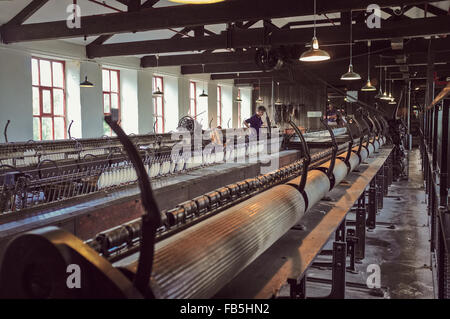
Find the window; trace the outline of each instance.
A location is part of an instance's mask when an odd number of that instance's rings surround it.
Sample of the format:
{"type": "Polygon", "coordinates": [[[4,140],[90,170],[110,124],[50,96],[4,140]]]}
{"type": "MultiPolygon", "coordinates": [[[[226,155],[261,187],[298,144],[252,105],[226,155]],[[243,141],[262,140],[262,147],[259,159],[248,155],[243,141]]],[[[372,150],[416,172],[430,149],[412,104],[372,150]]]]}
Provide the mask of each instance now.
{"type": "Polygon", "coordinates": [[[53,140],[66,138],[66,115],[65,82],[65,62],[32,57],[32,77],[33,135],[33,140],[53,140]]]}
{"type": "Polygon", "coordinates": [[[217,126],[222,126],[222,88],[223,87],[219,86],[217,88],[217,126]]]}
{"type": "MultiPolygon", "coordinates": [[[[165,131],[165,119],[164,104],[164,100],[163,95],[159,96],[154,96],[153,98],[154,110],[155,128],[155,132],[158,133],[164,133],[165,131]]],[[[153,92],[154,92],[159,88],[160,92],[164,92],[164,85],[163,78],[159,76],[155,76],[154,78],[153,76],[153,92]]]]}
{"type": "MultiPolygon", "coordinates": [[[[241,107],[242,102],[238,102],[237,104],[238,108],[238,127],[239,129],[242,125],[241,107]]],[[[242,99],[241,98],[241,91],[242,90],[238,89],[238,100],[242,99]]]]}
{"type": "Polygon", "coordinates": [[[189,115],[195,118],[197,115],[197,96],[196,91],[197,93],[196,87],[196,83],[194,82],[190,82],[190,104],[189,115]]]}
{"type": "MultiPolygon", "coordinates": [[[[120,70],[105,69],[102,70],[103,96],[103,110],[104,116],[111,115],[111,109],[115,109],[119,110],[119,124],[120,122],[120,70]]],[[[104,135],[111,136],[113,132],[107,123],[103,120],[103,129],[104,135]]]]}

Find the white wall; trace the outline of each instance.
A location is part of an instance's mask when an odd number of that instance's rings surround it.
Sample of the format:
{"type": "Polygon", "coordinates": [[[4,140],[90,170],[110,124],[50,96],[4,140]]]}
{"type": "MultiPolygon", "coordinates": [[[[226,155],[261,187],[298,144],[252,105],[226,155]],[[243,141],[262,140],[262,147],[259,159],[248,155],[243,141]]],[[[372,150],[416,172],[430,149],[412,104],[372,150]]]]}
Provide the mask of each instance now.
{"type": "Polygon", "coordinates": [[[178,126],[179,114],[179,109],[178,86],[178,78],[171,76],[164,76],[164,102],[165,124],[165,132],[175,131],[178,126]]]}
{"type": "Polygon", "coordinates": [[[121,126],[127,134],[139,134],[139,121],[138,98],[138,70],[132,70],[126,69],[120,68],[120,83],[121,105],[121,126]]]}
{"type": "Polygon", "coordinates": [[[11,120],[8,130],[8,136],[9,142],[20,141],[26,141],[33,138],[32,88],[31,69],[31,57],[27,54],[13,51],[0,48],[0,141],[5,142],[3,136],[3,129],[7,122],[7,120],[11,120]]]}
{"type": "MultiPolygon", "coordinates": [[[[251,117],[251,107],[252,93],[252,89],[250,88],[240,88],[242,101],[241,104],[241,122],[251,117]]],[[[240,123],[241,125],[242,127],[242,123],[240,123]]]]}
{"type": "Polygon", "coordinates": [[[233,107],[236,106],[237,108],[237,104],[234,102],[236,97],[233,100],[233,88],[230,86],[221,85],[222,90],[222,128],[225,128],[223,129],[234,127],[233,114],[237,112],[233,112],[233,107]]]}
{"type": "Polygon", "coordinates": [[[153,131],[153,115],[154,113],[152,95],[152,80],[153,74],[144,70],[140,70],[138,73],[138,110],[139,134],[146,134],[153,131]]]}
{"type": "Polygon", "coordinates": [[[79,85],[80,83],[80,61],[66,61],[66,97],[67,127],[68,129],[72,119],[73,121],[70,132],[71,132],[71,137],[80,138],[82,137],[82,126],[81,103],[81,89],[79,85]]]}
{"type": "MultiPolygon", "coordinates": [[[[164,77],[165,93],[166,131],[177,129],[178,119],[189,112],[189,81],[197,82],[197,113],[205,112],[198,119],[206,130],[212,118],[212,127],[217,126],[217,82],[209,80],[209,74],[182,75],[179,67],[173,67],[140,69],[139,59],[134,57],[122,57],[86,60],[84,47],[79,45],[62,41],[44,41],[39,42],[5,45],[0,44],[0,133],[8,119],[12,120],[8,131],[9,141],[26,141],[33,138],[32,115],[31,62],[32,56],[60,59],[66,61],[66,86],[67,126],[74,120],[71,130],[72,137],[81,138],[99,137],[103,135],[102,66],[120,70],[122,126],[126,133],[145,134],[153,131],[153,114],[152,77],[155,72],[164,77]],[[84,80],[85,74],[95,84],[95,88],[80,88],[79,83],[84,80]],[[209,97],[205,99],[198,98],[204,88],[209,97]]],[[[223,86],[223,128],[227,126],[228,119],[232,117],[233,126],[237,126],[237,105],[234,101],[238,91],[232,87],[232,81],[220,81],[223,86]]],[[[0,134],[1,143],[4,137],[0,134]]]]}
{"type": "Polygon", "coordinates": [[[86,75],[89,81],[93,83],[95,86],[91,88],[80,88],[81,96],[80,100],[81,104],[81,112],[82,134],[82,138],[91,138],[103,136],[103,119],[104,115],[103,111],[102,74],[101,66],[95,62],[87,62],[82,62],[80,68],[80,77],[83,81],[86,75]]]}

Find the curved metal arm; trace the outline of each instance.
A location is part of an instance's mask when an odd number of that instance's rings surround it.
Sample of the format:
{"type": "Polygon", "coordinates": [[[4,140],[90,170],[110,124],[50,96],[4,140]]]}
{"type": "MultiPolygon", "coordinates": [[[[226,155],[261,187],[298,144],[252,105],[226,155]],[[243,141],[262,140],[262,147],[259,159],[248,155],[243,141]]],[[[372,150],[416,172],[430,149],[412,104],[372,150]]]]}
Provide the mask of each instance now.
{"type": "Polygon", "coordinates": [[[71,132],[71,128],[74,122],[74,120],[72,120],[69,125],[68,129],[68,133],[69,139],[72,139],[71,132]]]}
{"type": "Polygon", "coordinates": [[[150,278],[152,273],[154,253],[154,248],[156,232],[161,223],[161,215],[156,201],[153,192],[148,175],[146,172],[143,162],[136,148],[120,126],[113,120],[111,116],[106,116],[105,121],[117,135],[135,168],[141,193],[142,206],[144,207],[146,213],[142,217],[142,232],[138,265],[135,277],[133,283],[136,288],[145,296],[150,297],[154,297],[149,287],[150,278]]]}
{"type": "Polygon", "coordinates": [[[367,115],[366,116],[367,120],[372,124],[374,134],[377,136],[379,136],[379,131],[378,127],[375,122],[370,116],[369,114],[367,115]]]}
{"type": "Polygon", "coordinates": [[[366,147],[368,147],[370,143],[370,140],[372,137],[373,130],[372,132],[371,128],[369,124],[367,119],[366,121],[366,115],[364,114],[362,109],[360,109],[358,110],[361,115],[362,122],[365,124],[368,130],[368,138],[367,142],[366,147]]]}
{"type": "Polygon", "coordinates": [[[58,165],[54,160],[46,159],[42,161],[39,161],[39,162],[36,168],[38,169],[38,175],[40,179],[42,178],[41,167],[42,164],[46,162],[50,162],[50,163],[54,164],[55,168],[57,168],[59,171],[60,169],[58,165]]]}
{"type": "Polygon", "coordinates": [[[369,146],[371,138],[372,138],[372,132],[370,128],[370,126],[367,120],[363,117],[362,116],[362,120],[364,124],[367,128],[368,132],[368,136],[366,146],[367,147],[369,146]]]}
{"type": "Polygon", "coordinates": [[[307,176],[309,165],[311,162],[311,158],[309,148],[303,135],[299,129],[296,125],[291,119],[289,122],[292,127],[299,137],[302,143],[302,149],[304,156],[304,158],[302,170],[302,174],[299,185],[298,186],[298,191],[303,192],[306,185],[307,180],[307,176]]]}
{"type": "Polygon", "coordinates": [[[342,115],[340,111],[337,111],[338,114],[343,118],[345,122],[345,126],[348,132],[350,138],[349,143],[348,149],[346,157],[344,161],[346,164],[349,163],[349,158],[350,160],[351,153],[353,146],[353,135],[351,131],[350,126],[346,118],[342,115]]]}
{"type": "Polygon", "coordinates": [[[355,123],[358,129],[359,134],[360,136],[360,140],[357,152],[355,152],[359,155],[361,151],[364,139],[364,131],[361,126],[358,120],[354,116],[353,120],[355,123]]]}
{"type": "Polygon", "coordinates": [[[329,131],[332,142],[332,157],[331,159],[329,168],[327,170],[327,174],[329,178],[332,178],[334,176],[333,174],[336,158],[338,150],[338,147],[335,136],[333,131],[326,121],[327,120],[325,120],[321,118],[320,120],[322,123],[326,128],[329,131]]]}
{"type": "Polygon", "coordinates": [[[9,125],[11,121],[9,120],[8,119],[4,129],[4,134],[5,142],[8,143],[7,130],[9,125]]]}
{"type": "Polygon", "coordinates": [[[227,123],[228,128],[230,128],[230,124],[231,118],[230,118],[227,123]]]}
{"type": "Polygon", "coordinates": [[[156,134],[156,126],[158,122],[158,119],[155,119],[155,121],[153,125],[153,133],[156,134]]]}
{"type": "Polygon", "coordinates": [[[211,128],[213,120],[214,120],[214,117],[212,117],[209,123],[209,128],[211,128]]]}

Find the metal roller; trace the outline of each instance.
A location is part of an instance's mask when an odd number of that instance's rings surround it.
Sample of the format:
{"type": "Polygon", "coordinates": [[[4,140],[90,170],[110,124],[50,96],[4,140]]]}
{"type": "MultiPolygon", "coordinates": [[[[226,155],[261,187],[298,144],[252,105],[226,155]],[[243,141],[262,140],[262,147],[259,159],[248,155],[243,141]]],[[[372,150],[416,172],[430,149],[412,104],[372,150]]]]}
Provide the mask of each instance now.
{"type": "Polygon", "coordinates": [[[366,147],[362,147],[360,152],[359,155],[360,155],[361,163],[365,161],[369,156],[369,153],[367,148],[366,147]]]}
{"type": "MultiPolygon", "coordinates": [[[[157,244],[155,253],[152,283],[152,288],[157,298],[173,298],[177,299],[194,298],[209,298],[219,291],[222,287],[253,261],[291,228],[305,214],[305,203],[301,194],[293,187],[286,185],[279,185],[202,222],[189,228],[178,234],[157,244]]],[[[137,262],[127,265],[118,265],[135,273],[137,266],[137,262]]],[[[322,172],[314,172],[315,178],[311,177],[311,181],[322,180],[322,172]]],[[[318,182],[312,182],[315,186],[318,182]]]]}
{"type": "MultiPolygon", "coordinates": [[[[334,187],[335,186],[341,183],[344,178],[346,177],[348,170],[348,169],[344,161],[339,159],[337,159],[333,170],[333,173],[335,181],[334,187]]],[[[324,167],[329,167],[329,162],[328,162],[321,166],[324,167]]]]}
{"type": "Polygon", "coordinates": [[[351,168],[350,172],[351,171],[355,170],[360,164],[360,160],[358,156],[354,153],[352,153],[350,157],[349,161],[351,168]]]}
{"type": "Polygon", "coordinates": [[[368,153],[368,157],[369,157],[374,154],[375,150],[375,148],[373,144],[371,143],[369,143],[368,147],[367,145],[368,153]]]}
{"type": "Polygon", "coordinates": [[[376,150],[377,152],[380,147],[380,144],[378,140],[376,139],[374,139],[373,144],[375,152],[376,150]]]}
{"type": "MultiPolygon", "coordinates": [[[[358,156],[355,152],[352,152],[349,159],[350,168],[350,172],[351,172],[357,167],[360,165],[360,160],[358,156]]],[[[347,152],[346,152],[341,155],[341,158],[346,158],[347,154],[347,152]]]]}
{"type": "MultiPolygon", "coordinates": [[[[307,179],[307,183],[305,187],[304,191],[307,197],[307,201],[306,208],[307,210],[320,200],[322,198],[323,198],[330,188],[330,181],[328,177],[324,172],[317,170],[312,170],[308,172],[307,179]]],[[[301,177],[298,177],[287,184],[297,187],[299,185],[301,177]]]]}

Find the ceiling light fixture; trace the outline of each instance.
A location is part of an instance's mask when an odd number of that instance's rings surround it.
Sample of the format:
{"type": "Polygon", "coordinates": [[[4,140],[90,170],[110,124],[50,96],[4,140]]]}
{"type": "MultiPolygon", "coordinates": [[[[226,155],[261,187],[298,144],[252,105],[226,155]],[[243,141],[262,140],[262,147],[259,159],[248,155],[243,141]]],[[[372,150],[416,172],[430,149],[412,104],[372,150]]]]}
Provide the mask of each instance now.
{"type": "Polygon", "coordinates": [[[378,93],[375,97],[375,98],[379,99],[383,96],[382,91],[382,70],[381,63],[382,59],[380,54],[380,64],[379,62],[380,66],[379,67],[380,71],[379,84],[380,84],[379,88],[379,92],[378,93]]]}
{"type": "Polygon", "coordinates": [[[259,82],[258,93],[258,98],[255,102],[258,104],[262,104],[263,103],[263,99],[261,97],[261,80],[259,77],[258,82],[259,82]]]}
{"type": "Polygon", "coordinates": [[[350,11],[350,62],[348,72],[346,73],[341,76],[341,80],[360,80],[361,78],[361,76],[353,71],[352,58],[352,11],[350,11]]]}
{"type": "Polygon", "coordinates": [[[303,53],[300,58],[300,61],[307,62],[315,62],[329,60],[330,56],[326,51],[319,49],[319,45],[318,40],[316,37],[316,0],[314,0],[314,33],[311,44],[311,48],[303,53]]]}
{"type": "Polygon", "coordinates": [[[385,83],[384,91],[383,95],[379,98],[382,100],[386,100],[386,101],[390,100],[389,96],[387,94],[387,82],[386,84],[387,76],[387,67],[385,67],[385,78],[384,85],[385,83]]]}
{"type": "MultiPolygon", "coordinates": [[[[202,93],[198,96],[201,98],[207,98],[208,96],[207,92],[206,94],[205,91],[205,81],[203,81],[203,88],[202,93]]],[[[205,66],[206,65],[202,64],[203,73],[205,73],[205,66]]]]}
{"type": "Polygon", "coordinates": [[[390,98],[389,104],[396,104],[395,98],[392,95],[392,88],[393,80],[391,80],[390,85],[389,99],[390,98]]]}
{"type": "Polygon", "coordinates": [[[376,91],[376,88],[371,84],[370,77],[370,52],[371,42],[370,39],[367,43],[368,49],[368,74],[367,81],[366,85],[362,88],[361,87],[361,91],[376,91]]]}
{"type": "Polygon", "coordinates": [[[84,81],[80,83],[80,87],[89,88],[91,88],[95,86],[94,84],[89,81],[88,80],[87,76],[85,76],[85,80],[84,81]]]}
{"type": "MultiPolygon", "coordinates": [[[[242,101],[242,100],[240,96],[240,89],[238,92],[238,95],[235,101],[238,103],[241,103],[242,101]]],[[[241,74],[237,73],[237,77],[239,80],[239,75],[241,74]]]]}
{"type": "Polygon", "coordinates": [[[282,103],[280,99],[279,88],[279,82],[277,82],[277,91],[278,91],[277,95],[278,97],[275,103],[273,104],[278,105],[282,105],[282,103]]]}
{"type": "MultiPolygon", "coordinates": [[[[155,97],[162,97],[164,94],[158,86],[156,90],[157,91],[155,91],[151,94],[155,97]]],[[[157,61],[156,69],[155,73],[157,74],[158,73],[159,59],[159,55],[156,55],[156,63],[157,61]]]]}

